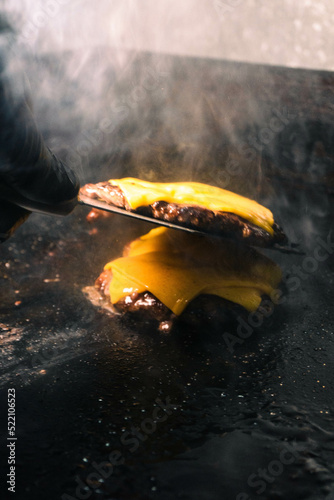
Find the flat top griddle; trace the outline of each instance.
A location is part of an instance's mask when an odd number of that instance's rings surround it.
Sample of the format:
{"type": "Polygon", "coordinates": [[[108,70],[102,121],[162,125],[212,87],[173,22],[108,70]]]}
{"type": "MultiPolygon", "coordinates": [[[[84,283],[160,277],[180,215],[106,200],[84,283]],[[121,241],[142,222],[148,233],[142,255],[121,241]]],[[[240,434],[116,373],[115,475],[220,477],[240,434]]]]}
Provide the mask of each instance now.
{"type": "MultiPolygon", "coordinates": [[[[177,326],[169,335],[160,333],[151,325],[112,315],[90,303],[82,290],[93,283],[107,261],[118,255],[126,243],[151,228],[145,223],[121,220],[116,216],[93,227],[85,221],[86,210],[78,207],[68,218],[34,215],[1,249],[1,369],[0,373],[2,429],[8,387],[15,387],[17,403],[17,498],[50,500],[75,498],[106,499],[210,499],[260,498],[309,499],[332,498],[334,489],[333,357],[333,165],[332,76],[328,74],[184,58],[160,57],[147,54],[129,57],[127,67],[116,67],[120,59],[102,51],[86,62],[85,72],[107,59],[103,93],[113,109],[114,128],[96,139],[102,111],[91,98],[92,112],[83,127],[75,97],[81,79],[68,85],[57,106],[52,98],[37,102],[36,115],[57,152],[77,166],[83,182],[131,174],[152,179],[208,181],[214,177],[217,184],[253,197],[272,209],[292,241],[297,241],[305,251],[305,256],[267,252],[285,272],[285,301],[258,325],[253,317],[247,325],[215,325],[199,331],[195,325],[177,326]],[[272,136],[270,120],[279,113],[287,123],[272,136]],[[226,162],[234,160],[234,169],[226,170],[226,162]],[[115,112],[123,102],[123,113],[115,112]]],[[[38,72],[44,72],[56,88],[72,55],[60,59],[53,57],[31,61],[31,78],[38,94],[44,84],[36,85],[38,72]]],[[[2,471],[7,469],[4,438],[1,443],[2,471]]]]}

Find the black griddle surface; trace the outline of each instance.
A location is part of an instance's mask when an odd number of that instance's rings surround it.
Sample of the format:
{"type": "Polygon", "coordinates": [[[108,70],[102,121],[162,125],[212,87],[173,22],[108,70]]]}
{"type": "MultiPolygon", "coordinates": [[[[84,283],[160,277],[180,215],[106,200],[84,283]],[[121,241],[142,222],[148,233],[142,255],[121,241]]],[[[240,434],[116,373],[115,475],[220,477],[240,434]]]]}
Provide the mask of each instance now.
{"type": "MultiPolygon", "coordinates": [[[[169,334],[159,332],[150,325],[114,317],[89,302],[82,289],[93,284],[106,262],[119,255],[124,244],[150,229],[147,224],[113,219],[97,223],[97,231],[85,221],[87,211],[80,206],[66,219],[33,214],[11,240],[1,247],[1,420],[6,417],[7,388],[15,386],[17,410],[17,499],[143,499],[176,500],[317,499],[334,497],[333,316],[333,241],[333,200],[331,192],[333,126],[312,129],[310,123],[328,124],[330,107],[323,108],[325,74],[219,62],[165,57],[164,80],[138,103],[103,143],[93,148],[79,163],[82,180],[103,180],[116,174],[156,176],[187,176],[189,180],[208,181],[211,174],[221,186],[219,154],[235,154],[235,143],[266,126],[265,114],[280,103],[298,115],[266,145],[262,143],[261,172],[245,180],[245,171],[254,173],[254,164],[245,164],[226,187],[240,186],[239,193],[248,193],[272,208],[290,238],[305,250],[305,256],[265,252],[281,265],[286,281],[285,301],[230,350],[226,339],[238,333],[224,325],[199,331],[194,327],[178,327],[169,334]],[[198,110],[195,97],[199,94],[216,101],[216,113],[219,141],[202,121],[188,127],[192,109],[198,110]],[[136,127],[138,117],[150,121],[155,115],[155,131],[142,136],[136,127]],[[183,143],[176,149],[169,114],[178,111],[174,129],[183,129],[183,143]],[[192,92],[193,105],[180,111],[179,104],[184,92],[192,92]],[[311,83],[319,92],[299,99],[298,84],[311,89],[311,83]],[[238,103],[237,94],[254,98],[242,116],[243,102],[238,103]],[[220,116],[235,113],[227,131],[220,116]],[[290,136],[303,123],[305,135],[290,136]],[[193,150],[198,143],[201,154],[196,164],[193,150]],[[260,109],[258,123],[252,117],[254,106],[260,109]],[[164,115],[168,121],[164,130],[159,119],[164,115]],[[281,92],[272,93],[274,82],[281,92]],[[166,417],[154,423],[156,415],[166,417]]],[[[154,68],[158,56],[144,55],[133,58],[119,80],[108,75],[111,91],[118,95],[133,74],[138,76],[139,59],[154,68]]],[[[54,105],[50,98],[37,106],[36,114],[61,154],[61,113],[52,127],[43,113],[54,105]]],[[[1,454],[3,468],[6,472],[6,433],[2,425],[1,454]]],[[[74,150],[82,132],[72,135],[69,140],[74,150]]],[[[69,118],[74,99],[66,99],[69,118]]],[[[33,61],[39,67],[47,68],[47,62],[33,61]]],[[[63,74],[59,68],[51,76],[63,74]]]]}

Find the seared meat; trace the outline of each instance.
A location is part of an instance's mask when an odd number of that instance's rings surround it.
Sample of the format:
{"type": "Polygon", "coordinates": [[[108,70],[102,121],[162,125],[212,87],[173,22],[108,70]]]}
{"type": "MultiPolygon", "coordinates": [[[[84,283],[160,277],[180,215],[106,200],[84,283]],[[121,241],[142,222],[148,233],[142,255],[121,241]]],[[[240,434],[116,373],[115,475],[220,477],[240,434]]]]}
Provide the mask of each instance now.
{"type": "MultiPolygon", "coordinates": [[[[133,293],[127,296],[116,304],[114,308],[121,312],[132,312],[130,313],[141,311],[143,316],[146,318],[155,319],[160,322],[165,321],[170,319],[172,312],[154,296],[149,291],[144,293],[133,293]]],[[[108,299],[109,295],[109,288],[112,277],[112,270],[107,270],[102,272],[95,282],[96,287],[102,295],[108,299]]]]}
{"type": "Polygon", "coordinates": [[[272,236],[266,231],[235,214],[227,212],[214,212],[205,208],[197,206],[188,206],[160,201],[146,207],[139,207],[137,211],[141,214],[173,223],[179,224],[188,228],[195,229],[226,237],[244,241],[245,243],[258,246],[267,247],[275,243],[282,243],[286,238],[281,228],[275,222],[273,226],[274,232],[274,236],[272,236]]]}
{"type": "MultiPolygon", "coordinates": [[[[273,236],[263,229],[233,213],[219,211],[215,212],[200,206],[186,206],[182,204],[169,203],[162,200],[156,202],[151,205],[138,207],[134,212],[157,219],[184,226],[185,227],[202,231],[245,242],[246,244],[267,247],[277,243],[282,243],[287,239],[278,224],[274,223],[273,228],[274,232],[273,236]]],[[[101,182],[97,184],[87,184],[81,190],[82,194],[86,195],[92,198],[101,199],[108,203],[127,210],[131,210],[120,188],[107,182],[101,182]]]]}
{"type": "Polygon", "coordinates": [[[126,297],[115,304],[115,307],[118,311],[126,313],[126,312],[135,313],[140,312],[143,318],[150,319],[154,319],[160,322],[170,320],[173,313],[160,301],[152,294],[149,292],[145,292],[143,293],[134,293],[126,297]]]}
{"type": "Polygon", "coordinates": [[[95,285],[96,287],[103,296],[109,296],[109,288],[112,277],[112,273],[109,269],[108,271],[103,271],[97,279],[96,278],[95,285]]]}
{"type": "MultiPolygon", "coordinates": [[[[198,326],[202,325],[206,325],[208,321],[219,324],[226,324],[239,318],[246,316],[247,312],[244,308],[237,304],[214,295],[203,294],[194,299],[185,310],[180,317],[175,316],[170,309],[166,306],[150,292],[138,293],[134,292],[113,305],[118,312],[126,314],[128,313],[138,320],[145,321],[157,321],[160,325],[160,329],[165,330],[169,330],[175,322],[180,322],[198,326]]],[[[110,270],[102,272],[95,282],[96,287],[103,297],[109,300],[109,287],[112,277],[112,272],[110,270]]]]}
{"type": "Polygon", "coordinates": [[[112,205],[129,210],[129,206],[120,188],[112,185],[107,182],[102,182],[95,184],[86,184],[80,189],[80,193],[93,199],[101,199],[112,205]]]}

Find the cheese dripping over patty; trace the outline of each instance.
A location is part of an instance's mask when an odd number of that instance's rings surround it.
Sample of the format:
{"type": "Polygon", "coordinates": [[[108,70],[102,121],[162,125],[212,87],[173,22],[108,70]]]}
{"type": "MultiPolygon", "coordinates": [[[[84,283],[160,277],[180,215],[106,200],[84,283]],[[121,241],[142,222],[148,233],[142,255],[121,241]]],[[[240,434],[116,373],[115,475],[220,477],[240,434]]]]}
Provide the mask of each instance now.
{"type": "Polygon", "coordinates": [[[279,266],[269,259],[253,249],[238,245],[234,242],[208,238],[160,227],[153,230],[130,244],[127,255],[106,264],[105,270],[112,270],[112,278],[110,286],[110,300],[114,304],[132,293],[150,292],[176,315],[180,315],[189,303],[196,297],[203,294],[215,295],[240,305],[249,311],[254,311],[259,307],[263,295],[271,295],[276,289],[281,279],[281,272],[279,266]]]}
{"type": "Polygon", "coordinates": [[[241,217],[259,227],[265,230],[271,235],[274,233],[273,228],[274,218],[272,212],[268,209],[255,201],[229,191],[213,186],[195,182],[153,183],[134,178],[124,178],[122,179],[112,179],[108,181],[112,185],[117,186],[121,189],[131,209],[134,210],[141,206],[146,206],[158,201],[164,201],[168,203],[175,203],[190,206],[199,206],[213,211],[233,213],[241,217]]]}

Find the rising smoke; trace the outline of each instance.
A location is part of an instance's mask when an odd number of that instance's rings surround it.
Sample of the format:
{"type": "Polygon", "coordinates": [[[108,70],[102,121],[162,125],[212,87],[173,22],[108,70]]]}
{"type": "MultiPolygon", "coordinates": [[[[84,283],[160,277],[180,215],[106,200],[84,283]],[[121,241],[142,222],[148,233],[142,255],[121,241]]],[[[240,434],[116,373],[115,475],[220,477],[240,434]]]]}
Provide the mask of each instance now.
{"type": "MultiPolygon", "coordinates": [[[[296,176],[302,186],[306,180],[315,184],[327,175],[332,139],[331,127],[327,127],[326,137],[319,133],[317,106],[323,98],[318,75],[287,72],[205,59],[171,57],[167,52],[215,56],[219,53],[208,49],[214,46],[229,47],[230,52],[220,52],[236,58],[241,57],[232,43],[232,33],[250,9],[252,2],[224,2],[234,6],[222,15],[217,15],[217,2],[197,2],[197,12],[193,0],[184,1],[177,12],[173,6],[175,2],[162,2],[128,0],[120,1],[59,0],[6,2],[2,5],[16,31],[15,58],[20,62],[14,67],[23,69],[29,78],[36,119],[49,145],[79,173],[82,182],[103,180],[107,178],[132,175],[151,180],[195,180],[217,185],[257,199],[271,207],[276,201],[279,212],[289,207],[290,196],[281,185],[274,185],[273,180],[281,177],[294,180],[296,176]],[[299,113],[306,104],[313,121],[299,113]],[[312,137],[316,132],[318,136],[314,142],[312,137]],[[153,54],[144,53],[148,48],[153,54]],[[198,24],[199,16],[204,21],[198,24]]],[[[268,9],[262,2],[257,12],[264,20],[268,14],[268,9]]],[[[253,58],[251,46],[243,55],[244,59],[253,58]]],[[[321,203],[321,212],[327,213],[327,207],[321,203]]],[[[332,89],[331,80],[324,91],[332,89]]],[[[301,15],[292,9],[291,15],[301,15]]]]}

